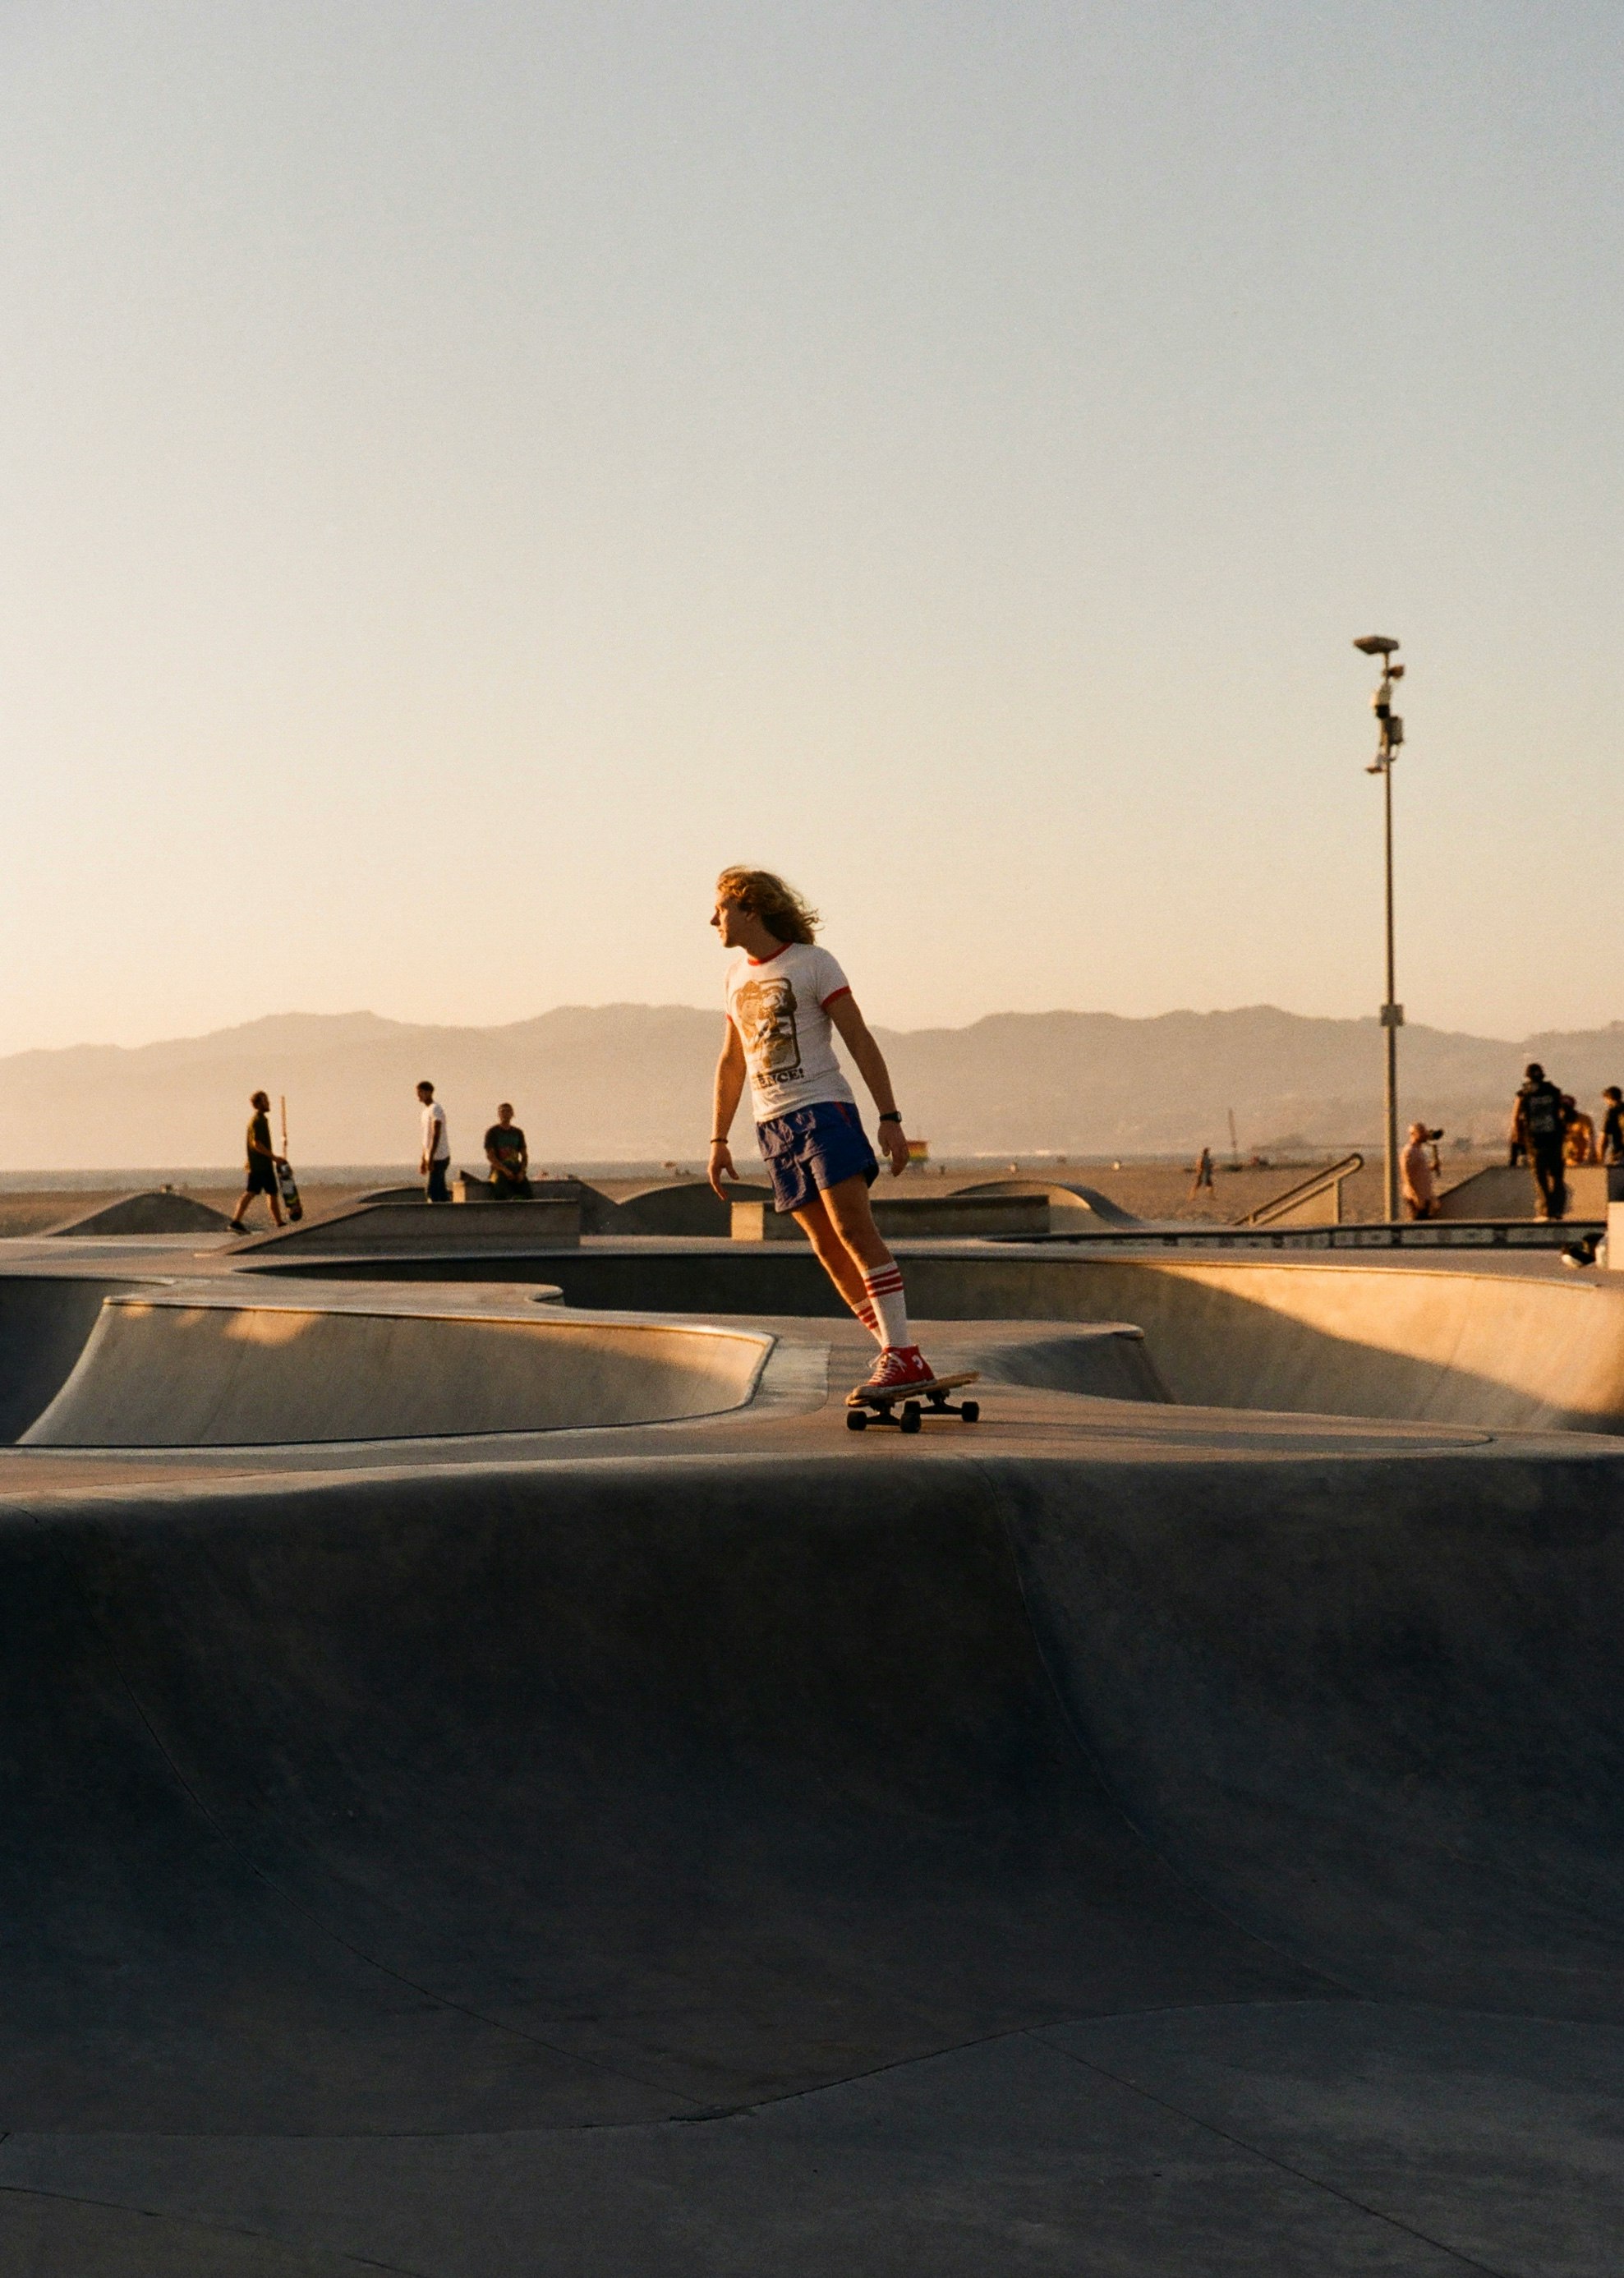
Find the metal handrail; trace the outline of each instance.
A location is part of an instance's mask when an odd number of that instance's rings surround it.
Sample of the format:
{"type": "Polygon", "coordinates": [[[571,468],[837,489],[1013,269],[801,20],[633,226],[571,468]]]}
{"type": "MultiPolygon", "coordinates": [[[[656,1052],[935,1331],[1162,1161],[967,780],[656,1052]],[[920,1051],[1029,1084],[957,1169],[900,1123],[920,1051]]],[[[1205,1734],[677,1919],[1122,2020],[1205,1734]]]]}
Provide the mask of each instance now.
{"type": "Polygon", "coordinates": [[[1268,1226],[1290,1211],[1307,1203],[1364,1167],[1364,1157],[1355,1150],[1333,1166],[1323,1167],[1293,1188],[1242,1217],[1237,1223],[1246,1227],[1268,1226]]]}

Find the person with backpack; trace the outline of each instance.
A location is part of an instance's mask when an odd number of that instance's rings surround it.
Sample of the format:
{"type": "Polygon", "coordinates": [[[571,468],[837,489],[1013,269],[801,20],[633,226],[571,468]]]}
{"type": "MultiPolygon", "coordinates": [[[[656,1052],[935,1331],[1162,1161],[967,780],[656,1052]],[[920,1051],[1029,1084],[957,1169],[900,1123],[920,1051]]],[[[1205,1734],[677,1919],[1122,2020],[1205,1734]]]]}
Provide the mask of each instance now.
{"type": "Polygon", "coordinates": [[[1567,1200],[1564,1160],[1568,1114],[1559,1089],[1547,1079],[1542,1066],[1529,1062],[1513,1105],[1512,1138],[1529,1160],[1536,1188],[1536,1214],[1538,1219],[1559,1221],[1565,1217],[1567,1200]]]}

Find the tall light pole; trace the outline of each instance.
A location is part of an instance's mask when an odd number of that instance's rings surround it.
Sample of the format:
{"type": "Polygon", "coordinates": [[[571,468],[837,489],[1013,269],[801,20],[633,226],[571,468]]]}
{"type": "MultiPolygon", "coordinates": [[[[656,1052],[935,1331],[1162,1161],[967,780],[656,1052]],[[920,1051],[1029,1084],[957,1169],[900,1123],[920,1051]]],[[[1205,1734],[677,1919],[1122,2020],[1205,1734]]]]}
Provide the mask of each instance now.
{"type": "Polygon", "coordinates": [[[1394,758],[1404,739],[1402,719],[1391,709],[1394,684],[1404,676],[1405,666],[1393,661],[1400,643],[1390,637],[1373,635],[1354,639],[1357,651],[1382,659],[1382,678],[1370,701],[1378,724],[1378,753],[1367,771],[1383,776],[1384,826],[1386,998],[1379,1013],[1385,1034],[1385,1213],[1391,1222],[1399,1216],[1397,1069],[1397,1033],[1404,1020],[1403,1006],[1396,1001],[1391,768],[1394,758]]]}

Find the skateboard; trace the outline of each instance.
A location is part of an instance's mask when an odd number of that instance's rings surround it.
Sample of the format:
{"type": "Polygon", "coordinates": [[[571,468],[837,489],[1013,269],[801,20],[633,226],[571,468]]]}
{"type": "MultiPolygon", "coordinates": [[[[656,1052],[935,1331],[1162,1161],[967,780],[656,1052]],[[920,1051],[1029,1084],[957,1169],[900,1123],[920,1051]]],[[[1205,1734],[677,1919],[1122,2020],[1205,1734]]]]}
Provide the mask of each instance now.
{"type": "Polygon", "coordinates": [[[979,1402],[970,1398],[954,1405],[945,1397],[949,1391],[979,1380],[980,1371],[973,1371],[941,1376],[926,1384],[901,1388],[893,1393],[869,1393],[858,1388],[848,1395],[846,1426],[856,1433],[866,1429],[871,1421],[896,1426],[907,1434],[919,1432],[925,1415],[952,1415],[971,1425],[980,1420],[979,1402]],[[900,1404],[901,1415],[894,1412],[900,1404]]]}
{"type": "Polygon", "coordinates": [[[282,1096],[279,1102],[282,1154],[275,1160],[275,1173],[281,1198],[291,1223],[297,1223],[302,1219],[302,1204],[293,1170],[287,1158],[288,1135],[286,1097],[282,1096]]]}

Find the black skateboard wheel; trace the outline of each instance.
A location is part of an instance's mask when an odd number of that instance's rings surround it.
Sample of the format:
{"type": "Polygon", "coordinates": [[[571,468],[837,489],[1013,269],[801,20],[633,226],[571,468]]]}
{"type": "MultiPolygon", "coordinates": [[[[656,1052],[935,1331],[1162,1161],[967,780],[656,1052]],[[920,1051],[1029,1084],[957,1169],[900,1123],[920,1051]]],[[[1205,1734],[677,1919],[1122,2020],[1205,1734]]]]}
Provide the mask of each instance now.
{"type": "Polygon", "coordinates": [[[853,1432],[861,1432],[866,1429],[869,1419],[866,1412],[860,1409],[852,1408],[848,1410],[846,1417],[847,1428],[853,1432]]]}
{"type": "Polygon", "coordinates": [[[964,1420],[968,1424],[973,1424],[979,1420],[980,1413],[979,1403],[972,1399],[964,1401],[961,1404],[959,1411],[964,1420]]]}
{"type": "Polygon", "coordinates": [[[916,1433],[920,1431],[922,1424],[922,1409],[918,1402],[909,1401],[903,1404],[900,1419],[900,1430],[905,1433],[916,1433]]]}

